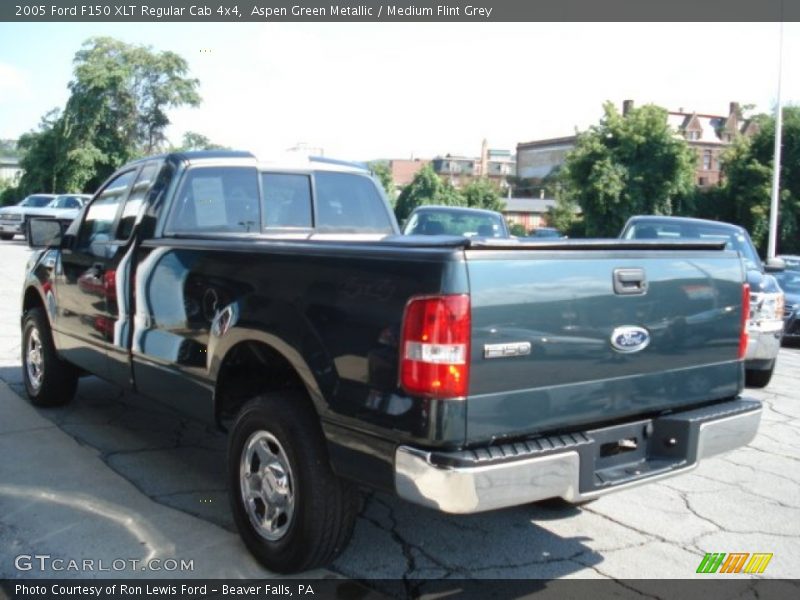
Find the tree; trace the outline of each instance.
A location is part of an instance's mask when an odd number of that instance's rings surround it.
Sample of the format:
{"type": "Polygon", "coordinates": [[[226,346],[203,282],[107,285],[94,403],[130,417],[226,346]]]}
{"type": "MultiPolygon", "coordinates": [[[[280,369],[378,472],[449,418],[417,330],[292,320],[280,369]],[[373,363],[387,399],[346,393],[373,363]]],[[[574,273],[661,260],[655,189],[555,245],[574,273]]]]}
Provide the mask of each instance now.
{"type": "Polygon", "coordinates": [[[23,165],[26,170],[20,184],[22,190],[28,192],[80,191],[95,188],[119,166],[135,157],[149,154],[163,147],[166,141],[164,133],[169,122],[167,109],[186,105],[195,106],[201,101],[197,92],[198,80],[187,77],[188,65],[184,59],[172,52],[157,52],[148,47],[128,44],[108,37],[88,39],[74,57],[74,76],[68,86],[71,94],[63,111],[52,111],[44,117],[38,131],[33,131],[21,137],[18,148],[24,152],[23,165]]]}
{"type": "MultiPolygon", "coordinates": [[[[59,188],[60,181],[59,177],[63,162],[61,155],[63,142],[62,117],[60,109],[53,109],[42,117],[37,130],[23,134],[18,141],[17,147],[21,154],[20,166],[23,170],[23,174],[20,179],[19,187],[24,194],[39,192],[51,192],[59,188]]],[[[79,191],[62,188],[65,191],[79,191]]]]}
{"type": "Polygon", "coordinates": [[[398,221],[403,222],[416,207],[424,205],[440,205],[465,206],[466,202],[463,196],[449,183],[443,182],[434,171],[432,167],[428,164],[418,171],[409,185],[404,188],[398,197],[395,207],[395,211],[398,221]]]}
{"type": "Polygon", "coordinates": [[[397,196],[395,189],[395,185],[392,176],[391,169],[386,162],[376,161],[370,165],[372,172],[379,180],[388,198],[394,207],[397,196]]]}
{"type": "Polygon", "coordinates": [[[468,207],[481,208],[501,212],[505,207],[505,202],[501,199],[498,188],[487,178],[483,177],[472,180],[468,183],[461,192],[468,207]]]}
{"type": "MultiPolygon", "coordinates": [[[[723,156],[723,170],[725,182],[720,193],[722,205],[729,208],[722,216],[746,228],[749,232],[754,242],[764,252],[768,237],[775,128],[775,118],[762,115],[757,119],[759,130],[751,139],[739,137],[723,156]]],[[[789,254],[800,253],[800,105],[783,108],[782,153],[780,178],[778,251],[789,254]]]]}
{"type": "Polygon", "coordinates": [[[508,221],[508,225],[509,231],[512,236],[523,237],[527,236],[528,233],[523,225],[519,223],[515,222],[508,221]]]}
{"type": "Polygon", "coordinates": [[[176,147],[171,147],[170,150],[178,152],[183,151],[212,150],[218,150],[227,149],[226,147],[212,142],[207,136],[193,131],[186,131],[183,136],[181,145],[176,147]]]}
{"type": "Polygon", "coordinates": [[[605,103],[604,116],[600,123],[578,136],[576,147],[567,155],[561,176],[566,201],[578,203],[583,210],[587,236],[616,236],[629,216],[636,214],[672,214],[675,199],[693,192],[696,155],[682,138],[677,138],[667,123],[667,114],[664,109],[651,105],[632,109],[624,116],[618,113],[612,103],[605,103]]]}
{"type": "Polygon", "coordinates": [[[568,198],[563,194],[557,194],[555,205],[548,208],[548,213],[547,222],[561,232],[565,233],[571,230],[578,219],[577,212],[578,205],[575,201],[568,198]]]}

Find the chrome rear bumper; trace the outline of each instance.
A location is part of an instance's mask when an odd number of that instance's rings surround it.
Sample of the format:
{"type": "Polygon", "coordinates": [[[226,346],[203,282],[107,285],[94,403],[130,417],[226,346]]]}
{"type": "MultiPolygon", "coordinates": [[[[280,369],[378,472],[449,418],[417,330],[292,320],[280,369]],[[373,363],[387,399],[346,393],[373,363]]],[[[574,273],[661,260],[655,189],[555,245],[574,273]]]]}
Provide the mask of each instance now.
{"type": "Polygon", "coordinates": [[[611,492],[686,472],[695,468],[700,460],[744,446],[755,437],[761,417],[761,405],[758,401],[740,399],[665,417],[566,436],[553,436],[525,442],[452,453],[431,452],[404,446],[398,447],[395,457],[395,484],[397,495],[409,501],[450,513],[474,513],[557,497],[573,502],[591,499],[611,492]],[[612,439],[628,440],[640,434],[642,447],[626,459],[624,455],[603,456],[612,439]]]}

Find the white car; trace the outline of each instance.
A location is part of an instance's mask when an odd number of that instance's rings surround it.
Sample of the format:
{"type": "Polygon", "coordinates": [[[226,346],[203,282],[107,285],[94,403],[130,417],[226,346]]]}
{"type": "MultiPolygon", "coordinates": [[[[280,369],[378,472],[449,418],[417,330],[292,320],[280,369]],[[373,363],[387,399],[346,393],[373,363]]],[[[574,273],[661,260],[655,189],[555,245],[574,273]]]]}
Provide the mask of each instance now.
{"type": "Polygon", "coordinates": [[[92,196],[84,194],[63,194],[59,195],[45,194],[38,194],[29,196],[16,206],[0,209],[0,239],[9,240],[16,234],[26,235],[27,229],[27,222],[32,218],[48,218],[66,222],[70,222],[77,217],[83,207],[92,196]]]}
{"type": "Polygon", "coordinates": [[[28,196],[16,205],[7,207],[0,208],[0,239],[7,241],[12,239],[17,234],[24,234],[24,230],[23,225],[27,216],[35,214],[39,212],[50,204],[57,196],[53,194],[33,194],[28,196]]]}
{"type": "Polygon", "coordinates": [[[54,199],[45,207],[31,216],[46,218],[51,218],[61,220],[70,221],[76,218],[85,204],[91,199],[91,195],[85,194],[63,194],[58,196],[54,199]]]}

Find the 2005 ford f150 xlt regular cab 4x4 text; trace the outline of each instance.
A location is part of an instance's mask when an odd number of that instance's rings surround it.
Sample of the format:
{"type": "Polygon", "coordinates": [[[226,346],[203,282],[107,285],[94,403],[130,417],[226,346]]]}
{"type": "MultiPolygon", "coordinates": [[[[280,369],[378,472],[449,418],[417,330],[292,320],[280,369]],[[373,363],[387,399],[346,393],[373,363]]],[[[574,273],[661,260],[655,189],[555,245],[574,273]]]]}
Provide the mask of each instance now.
{"type": "Polygon", "coordinates": [[[260,163],[244,152],[167,154],[129,164],[113,175],[63,234],[55,222],[32,221],[32,244],[44,248],[32,257],[23,291],[22,352],[25,387],[34,404],[53,405],[71,401],[80,374],[94,374],[229,431],[229,489],[234,520],[248,548],[271,570],[291,572],[327,563],[346,545],[357,513],[358,485],[389,491],[411,502],[450,513],[471,513],[551,498],[582,502],[615,490],[688,471],[702,459],[747,444],[758,431],[761,403],[741,398],[748,294],[741,257],[717,242],[614,240],[521,240],[455,236],[402,236],[381,188],[366,170],[328,160],[278,167],[260,163]]]}

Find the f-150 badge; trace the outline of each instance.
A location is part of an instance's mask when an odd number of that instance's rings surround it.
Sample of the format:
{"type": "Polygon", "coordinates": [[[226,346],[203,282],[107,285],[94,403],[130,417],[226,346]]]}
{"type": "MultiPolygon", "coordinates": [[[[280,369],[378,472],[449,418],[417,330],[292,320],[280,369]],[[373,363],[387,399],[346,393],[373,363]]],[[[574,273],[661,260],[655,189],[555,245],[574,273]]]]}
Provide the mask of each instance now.
{"type": "Polygon", "coordinates": [[[488,359],[520,356],[529,355],[531,352],[531,342],[515,342],[511,343],[488,344],[484,345],[484,357],[488,359]]]}
{"type": "Polygon", "coordinates": [[[636,326],[623,326],[614,329],[611,335],[610,339],[612,347],[617,351],[623,353],[634,353],[644,349],[650,344],[650,333],[644,328],[636,326]]]}

